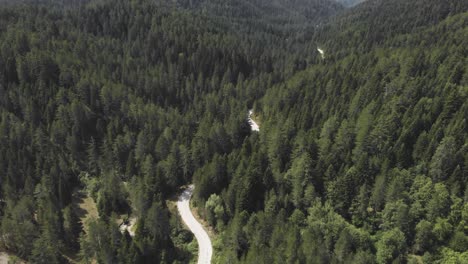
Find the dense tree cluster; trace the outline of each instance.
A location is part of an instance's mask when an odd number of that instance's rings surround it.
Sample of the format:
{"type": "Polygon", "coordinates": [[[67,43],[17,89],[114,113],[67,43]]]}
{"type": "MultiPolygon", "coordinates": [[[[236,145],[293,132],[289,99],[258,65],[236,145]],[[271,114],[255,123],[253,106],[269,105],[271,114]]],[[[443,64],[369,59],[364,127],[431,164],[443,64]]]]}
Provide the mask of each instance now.
{"type": "Polygon", "coordinates": [[[217,232],[215,263],[395,263],[416,262],[462,263],[468,259],[468,143],[467,4],[463,1],[450,1],[448,6],[437,1],[372,0],[347,11],[333,1],[278,0],[180,1],[123,0],[83,1],[79,0],[0,6],[0,248],[34,263],[67,263],[71,259],[102,263],[187,263],[192,256],[183,245],[192,240],[165,202],[185,184],[195,182],[195,201],[201,213],[217,232]],[[82,192],[94,200],[100,217],[81,224],[75,197],[82,192]],[[137,219],[135,237],[118,228],[123,214],[137,219]],[[250,106],[261,123],[261,132],[251,132],[246,118],[250,106]],[[324,59],[319,56],[317,45],[326,51],[324,59]]]}

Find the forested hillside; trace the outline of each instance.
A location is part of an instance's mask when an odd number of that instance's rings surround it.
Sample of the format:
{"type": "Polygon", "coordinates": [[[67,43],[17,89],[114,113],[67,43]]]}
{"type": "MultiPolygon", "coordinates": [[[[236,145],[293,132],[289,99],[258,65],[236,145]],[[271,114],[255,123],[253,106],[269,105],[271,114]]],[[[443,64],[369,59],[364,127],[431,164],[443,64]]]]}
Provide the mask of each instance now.
{"type": "MultiPolygon", "coordinates": [[[[466,263],[468,259],[467,217],[468,213],[468,139],[467,134],[468,100],[467,52],[468,40],[466,4],[454,0],[448,12],[441,12],[442,2],[413,1],[400,5],[403,1],[371,1],[347,13],[323,28],[331,32],[317,32],[326,55],[325,59],[268,90],[265,96],[255,104],[254,110],[262,124],[260,134],[252,136],[245,142],[242,150],[227,157],[224,168],[230,183],[224,190],[199,192],[200,201],[206,201],[206,215],[221,232],[222,244],[230,246],[223,249],[219,262],[270,263],[412,263],[466,263]],[[420,9],[399,13],[400,8],[423,6],[428,9],[427,16],[412,16],[420,9]],[[369,7],[374,9],[369,17],[369,7]]],[[[195,177],[201,187],[206,176],[220,174],[213,170],[220,161],[215,159],[213,165],[195,177]]]]}
{"type": "Polygon", "coordinates": [[[188,263],[195,259],[190,248],[193,239],[167,203],[186,184],[195,183],[194,199],[199,213],[214,229],[214,263],[464,263],[468,262],[468,75],[468,5],[466,1],[404,0],[369,0],[348,10],[331,0],[232,0],[226,1],[98,0],[94,1],[61,1],[0,5],[0,250],[33,263],[188,263]],[[98,217],[81,222],[86,213],[78,203],[80,199],[96,205],[98,217]],[[261,132],[251,131],[246,116],[252,106],[261,132]],[[129,218],[136,219],[135,235],[120,229],[119,224],[129,218]],[[322,59],[316,47],[326,52],[322,59]]]}
{"type": "Polygon", "coordinates": [[[71,10],[68,2],[32,5],[15,5],[0,8],[0,124],[1,130],[0,173],[1,190],[0,195],[1,231],[0,248],[34,263],[62,263],[73,257],[87,262],[94,259],[101,263],[186,262],[191,256],[183,247],[190,239],[174,215],[169,215],[165,202],[181,185],[191,182],[192,174],[214,157],[218,158],[241,146],[249,131],[246,115],[247,105],[261,97],[268,87],[291,75],[299,67],[296,56],[284,52],[286,45],[281,40],[285,31],[260,28],[251,33],[249,28],[234,29],[231,22],[239,17],[226,18],[183,9],[163,1],[94,1],[87,5],[71,10]],[[81,225],[82,212],[74,202],[74,197],[82,193],[90,196],[97,205],[99,219],[81,225]],[[123,214],[138,219],[135,238],[120,233],[117,223],[123,214]]]}

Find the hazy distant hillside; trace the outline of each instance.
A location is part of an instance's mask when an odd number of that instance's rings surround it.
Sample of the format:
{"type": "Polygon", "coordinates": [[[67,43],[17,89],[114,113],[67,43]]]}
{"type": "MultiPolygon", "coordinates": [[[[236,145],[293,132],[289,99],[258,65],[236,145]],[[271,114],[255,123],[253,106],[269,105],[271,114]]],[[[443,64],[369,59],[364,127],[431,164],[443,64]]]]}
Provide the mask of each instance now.
{"type": "Polygon", "coordinates": [[[294,20],[306,18],[309,19],[317,19],[325,17],[335,13],[342,8],[341,6],[332,0],[254,0],[179,0],[178,2],[183,6],[192,8],[197,7],[212,14],[244,18],[252,18],[269,17],[279,19],[287,17],[294,20]]]}
{"type": "Polygon", "coordinates": [[[339,15],[331,22],[320,29],[320,35],[323,36],[322,40],[327,42],[327,46],[334,49],[336,53],[340,53],[336,50],[343,47],[356,50],[367,51],[373,47],[382,44],[391,38],[399,34],[415,34],[421,31],[422,28],[440,23],[449,16],[460,13],[467,12],[468,8],[468,1],[448,0],[444,1],[432,0],[414,0],[410,1],[404,0],[368,0],[352,9],[347,10],[339,15]]]}
{"type": "Polygon", "coordinates": [[[342,4],[346,7],[351,7],[363,2],[367,0],[337,0],[335,1],[342,4]]]}
{"type": "Polygon", "coordinates": [[[59,4],[76,4],[89,2],[91,0],[0,0],[0,4],[48,4],[52,3],[59,4]]]}

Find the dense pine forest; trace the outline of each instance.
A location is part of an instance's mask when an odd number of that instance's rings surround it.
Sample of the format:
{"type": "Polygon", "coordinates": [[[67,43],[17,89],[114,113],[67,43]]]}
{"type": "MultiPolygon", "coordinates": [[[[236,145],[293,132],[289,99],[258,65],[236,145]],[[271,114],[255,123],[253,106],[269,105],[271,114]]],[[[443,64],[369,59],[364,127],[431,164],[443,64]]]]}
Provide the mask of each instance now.
{"type": "Polygon", "coordinates": [[[370,0],[364,1],[301,0],[57,0],[27,1],[0,0],[0,252],[8,254],[13,262],[42,263],[196,263],[196,240],[179,218],[172,202],[186,184],[195,184],[193,206],[211,228],[214,250],[212,263],[468,263],[468,1],[451,0],[370,0]],[[253,108],[253,117],[260,125],[260,132],[250,131],[248,111],[253,108]],[[134,220],[132,230],[121,227],[134,220]]]}

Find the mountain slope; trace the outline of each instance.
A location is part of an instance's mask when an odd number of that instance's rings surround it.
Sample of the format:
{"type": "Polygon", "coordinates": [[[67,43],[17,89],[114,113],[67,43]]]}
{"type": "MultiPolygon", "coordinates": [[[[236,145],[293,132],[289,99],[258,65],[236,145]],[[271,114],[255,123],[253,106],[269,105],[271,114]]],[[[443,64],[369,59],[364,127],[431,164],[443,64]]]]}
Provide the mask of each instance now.
{"type": "MultiPolygon", "coordinates": [[[[212,159],[221,159],[240,147],[251,132],[246,117],[247,105],[264,94],[266,87],[285,79],[304,66],[283,37],[308,18],[291,19],[297,14],[284,7],[270,6],[263,12],[260,7],[254,11],[262,13],[260,17],[238,17],[179,7],[174,2],[148,0],[118,1],[98,0],[85,5],[63,7],[62,3],[76,3],[81,1],[36,1],[32,4],[17,3],[0,6],[0,139],[0,250],[15,254],[33,263],[67,263],[71,257],[75,261],[107,263],[160,263],[189,262],[192,258],[189,245],[193,238],[169,212],[165,201],[181,186],[190,182],[195,172],[200,173],[212,159]],[[97,207],[99,218],[86,217],[74,198],[76,193],[82,194],[97,207]],[[136,219],[134,237],[117,226],[136,219]],[[277,9],[281,16],[275,21],[276,14],[269,14],[277,9]],[[82,226],[79,220],[85,218],[92,218],[82,226]]],[[[221,188],[223,183],[218,179],[210,182],[221,188]]],[[[244,6],[245,1],[239,1],[235,6],[244,6]]]]}
{"type": "Polygon", "coordinates": [[[415,34],[427,27],[435,25],[439,23],[449,16],[451,16],[468,11],[468,4],[466,1],[448,0],[449,1],[421,0],[409,1],[399,0],[385,1],[387,0],[370,0],[354,8],[346,11],[338,17],[332,23],[328,23],[319,33],[319,39],[327,40],[327,44],[337,52],[339,52],[339,47],[343,47],[347,44],[346,48],[363,51],[367,51],[383,43],[397,35],[404,34],[415,34]]]}
{"type": "MultiPolygon", "coordinates": [[[[402,263],[422,260],[429,263],[464,262],[468,257],[468,234],[465,229],[468,194],[468,135],[467,130],[468,102],[467,43],[468,16],[464,4],[456,2],[450,12],[441,12],[446,5],[424,1],[403,2],[398,1],[371,1],[349,11],[323,27],[332,31],[314,36],[314,42],[325,43],[326,58],[269,89],[264,97],[255,104],[254,111],[261,118],[262,126],[259,137],[251,136],[241,151],[232,153],[226,161],[227,171],[232,172],[229,185],[217,193],[223,200],[225,216],[214,219],[214,223],[223,222],[222,243],[230,246],[224,249],[219,261],[249,263],[257,262],[276,263],[283,261],[305,263],[402,263]],[[421,5],[430,12],[418,17],[413,16],[421,5]],[[401,7],[412,11],[399,13],[401,7]]],[[[196,183],[201,188],[205,178],[201,174],[196,183]]],[[[217,197],[201,195],[202,200],[217,197]]]]}

